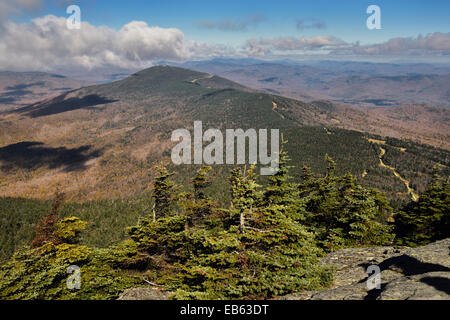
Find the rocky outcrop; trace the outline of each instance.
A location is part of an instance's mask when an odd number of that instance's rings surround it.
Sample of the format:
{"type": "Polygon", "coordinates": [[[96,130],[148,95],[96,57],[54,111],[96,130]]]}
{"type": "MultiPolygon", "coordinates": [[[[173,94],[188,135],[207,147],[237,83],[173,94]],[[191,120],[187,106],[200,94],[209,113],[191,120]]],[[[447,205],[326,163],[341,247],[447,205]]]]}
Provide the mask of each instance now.
{"type": "Polygon", "coordinates": [[[139,288],[134,288],[128,289],[123,292],[118,299],[119,300],[167,300],[169,295],[169,293],[163,291],[156,288],[146,287],[143,287],[139,288]]]}
{"type": "Polygon", "coordinates": [[[282,300],[405,300],[413,299],[418,300],[450,300],[450,239],[446,239],[418,248],[396,248],[392,247],[358,248],[344,249],[331,253],[321,260],[321,264],[334,266],[336,270],[335,278],[332,286],[329,290],[315,291],[306,291],[281,297],[282,300]],[[368,289],[367,283],[368,277],[367,268],[372,265],[378,266],[380,270],[380,288],[368,289]]]}
{"type": "MultiPolygon", "coordinates": [[[[352,248],[340,250],[329,254],[321,260],[320,264],[334,267],[336,271],[332,287],[326,290],[314,291],[305,291],[284,296],[277,299],[284,300],[450,300],[450,238],[421,247],[415,248],[376,247],[368,248],[352,248]],[[380,267],[380,289],[368,289],[367,284],[368,277],[367,268],[372,265],[380,267]]],[[[166,300],[170,294],[155,287],[130,288],[120,295],[119,300],[166,300]]]]}

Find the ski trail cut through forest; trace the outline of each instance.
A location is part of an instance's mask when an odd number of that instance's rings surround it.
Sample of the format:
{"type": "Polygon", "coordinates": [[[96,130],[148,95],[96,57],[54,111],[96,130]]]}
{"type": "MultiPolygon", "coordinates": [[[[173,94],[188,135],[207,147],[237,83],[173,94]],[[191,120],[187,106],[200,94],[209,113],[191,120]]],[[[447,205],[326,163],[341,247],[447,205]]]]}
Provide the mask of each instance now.
{"type": "Polygon", "coordinates": [[[414,191],[409,185],[409,181],[405,178],[400,175],[396,170],[396,169],[390,166],[385,164],[382,159],[386,152],[385,148],[380,147],[380,152],[379,156],[380,166],[388,169],[392,171],[394,175],[404,183],[408,191],[408,194],[412,196],[411,197],[413,201],[417,202],[419,198],[418,194],[414,192],[414,191]]]}
{"type": "Polygon", "coordinates": [[[285,118],[282,114],[278,112],[278,106],[276,102],[272,101],[272,110],[276,113],[283,119],[285,119],[285,118]]]}
{"type": "Polygon", "coordinates": [[[197,81],[204,79],[209,79],[213,77],[215,75],[210,74],[206,75],[206,76],[195,79],[194,79],[190,82],[195,84],[197,81]]]}

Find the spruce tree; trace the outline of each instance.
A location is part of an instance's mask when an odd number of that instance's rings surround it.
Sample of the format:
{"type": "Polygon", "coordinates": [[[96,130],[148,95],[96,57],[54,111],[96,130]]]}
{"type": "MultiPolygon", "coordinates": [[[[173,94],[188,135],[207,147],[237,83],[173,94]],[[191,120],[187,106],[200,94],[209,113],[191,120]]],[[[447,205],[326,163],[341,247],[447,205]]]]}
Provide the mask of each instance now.
{"type": "Polygon", "coordinates": [[[182,196],[181,203],[189,219],[189,223],[187,227],[198,227],[203,226],[206,224],[215,224],[214,210],[217,205],[206,195],[206,190],[211,184],[211,180],[208,173],[213,169],[209,166],[202,166],[197,172],[195,176],[192,180],[194,190],[193,194],[185,193],[182,196]]]}
{"type": "Polygon", "coordinates": [[[289,158],[286,152],[281,149],[279,156],[279,167],[277,172],[270,177],[268,186],[264,189],[262,202],[247,219],[246,231],[241,237],[241,243],[247,248],[245,252],[246,260],[245,270],[247,274],[257,274],[258,276],[244,278],[250,287],[259,288],[253,294],[263,294],[270,297],[306,288],[310,285],[318,287],[325,284],[329,280],[327,272],[317,266],[318,260],[323,251],[317,247],[314,236],[301,223],[303,216],[303,208],[299,205],[298,186],[291,182],[289,158]]]}
{"type": "Polygon", "coordinates": [[[306,211],[306,217],[305,222],[316,235],[322,246],[328,250],[332,250],[347,246],[372,245],[380,245],[389,244],[392,240],[391,228],[387,223],[387,219],[392,213],[392,209],[388,204],[386,198],[381,193],[374,189],[368,189],[356,184],[355,178],[349,173],[340,177],[334,175],[336,164],[328,155],[324,158],[328,164],[326,175],[322,178],[312,178],[308,171],[304,175],[306,179],[299,185],[301,201],[306,211]]]}
{"type": "Polygon", "coordinates": [[[173,176],[173,173],[168,171],[165,165],[161,161],[160,165],[156,166],[157,174],[153,181],[152,197],[154,201],[153,212],[153,220],[156,220],[157,218],[167,216],[173,208],[175,198],[174,194],[175,190],[175,186],[174,182],[169,179],[173,176]]]}
{"type": "Polygon", "coordinates": [[[255,167],[253,164],[248,171],[245,167],[242,175],[240,168],[233,169],[229,178],[229,180],[231,187],[231,207],[229,211],[229,224],[234,225],[238,225],[241,232],[245,232],[247,219],[254,211],[254,210],[260,203],[262,196],[261,186],[256,182],[255,167]]]}
{"type": "Polygon", "coordinates": [[[283,149],[287,141],[282,141],[282,148],[279,154],[278,165],[278,169],[275,174],[269,177],[269,184],[266,188],[264,194],[264,201],[268,204],[274,204],[283,205],[288,207],[292,207],[298,199],[298,186],[294,183],[291,182],[292,178],[289,174],[289,170],[293,167],[288,165],[291,160],[287,154],[283,149]]]}
{"type": "Polygon", "coordinates": [[[153,185],[152,196],[154,203],[152,215],[141,218],[136,226],[128,227],[128,232],[131,238],[136,244],[140,252],[150,256],[159,256],[158,260],[152,259],[153,263],[157,263],[158,266],[162,266],[168,263],[182,259],[186,259],[188,254],[183,248],[185,236],[185,230],[188,223],[189,219],[184,212],[180,212],[179,205],[180,195],[176,193],[177,187],[174,182],[170,179],[173,175],[162,163],[156,167],[158,172],[153,181],[153,185]]]}
{"type": "Polygon", "coordinates": [[[433,177],[426,191],[420,197],[418,202],[412,201],[401,210],[395,217],[395,231],[397,235],[397,243],[412,246],[423,245],[433,241],[446,238],[450,236],[450,186],[448,180],[444,178],[440,175],[437,167],[435,167],[433,177]]]}

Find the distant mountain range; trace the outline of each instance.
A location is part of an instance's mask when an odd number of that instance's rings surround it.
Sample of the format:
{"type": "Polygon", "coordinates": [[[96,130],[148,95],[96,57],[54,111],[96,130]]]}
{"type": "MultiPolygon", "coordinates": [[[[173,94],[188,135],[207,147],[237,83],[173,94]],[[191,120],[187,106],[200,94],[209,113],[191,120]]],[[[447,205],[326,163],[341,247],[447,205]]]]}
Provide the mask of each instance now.
{"type": "Polygon", "coordinates": [[[318,61],[296,62],[287,60],[271,62],[253,59],[214,59],[205,61],[189,62],[180,65],[193,69],[218,75],[264,92],[285,96],[314,104],[327,104],[334,110],[333,117],[339,121],[335,126],[400,138],[405,138],[449,149],[450,121],[448,106],[450,106],[450,65],[438,65],[422,63],[379,63],[344,61],[318,61]]]}
{"type": "Polygon", "coordinates": [[[381,63],[327,61],[306,62],[302,63],[285,61],[279,62],[274,62],[235,60],[218,60],[188,62],[181,65],[194,70],[216,74],[250,87],[289,97],[308,101],[320,99],[327,99],[363,107],[386,106],[393,106],[403,104],[425,104],[444,107],[450,107],[450,66],[446,65],[441,66],[429,64],[403,64],[381,63]]]}
{"type": "MultiPolygon", "coordinates": [[[[298,180],[303,164],[312,167],[317,174],[324,172],[326,164],[324,158],[326,153],[338,162],[338,173],[352,172],[361,183],[386,191],[391,198],[407,198],[408,191],[403,181],[397,178],[390,169],[380,166],[380,148],[385,149],[383,161],[388,165],[395,163],[397,171],[407,179],[414,190],[421,192],[430,179],[433,166],[438,163],[448,170],[450,159],[450,152],[418,143],[385,137],[407,135],[430,144],[449,140],[443,138],[448,132],[448,109],[429,107],[393,110],[381,108],[368,111],[362,111],[326,101],[303,102],[250,88],[224,78],[210,74],[171,66],[157,66],[136,73],[122,80],[109,83],[90,86],[75,90],[0,114],[0,196],[18,196],[44,198],[50,198],[58,185],[74,200],[132,197],[147,192],[152,176],[152,163],[165,159],[170,161],[170,152],[174,143],[169,140],[173,129],[185,128],[191,130],[195,120],[202,120],[204,128],[233,129],[243,128],[280,129],[288,143],[287,148],[297,169],[293,173],[298,180]],[[419,127],[433,124],[432,128],[422,136],[415,136],[419,127]],[[386,113],[378,114],[379,110],[390,110],[386,113]]],[[[217,179],[216,197],[220,202],[227,198],[228,191],[222,182],[228,175],[227,166],[214,166],[217,179]]],[[[191,179],[196,166],[173,166],[172,169],[180,172],[180,179],[191,179]]]]}

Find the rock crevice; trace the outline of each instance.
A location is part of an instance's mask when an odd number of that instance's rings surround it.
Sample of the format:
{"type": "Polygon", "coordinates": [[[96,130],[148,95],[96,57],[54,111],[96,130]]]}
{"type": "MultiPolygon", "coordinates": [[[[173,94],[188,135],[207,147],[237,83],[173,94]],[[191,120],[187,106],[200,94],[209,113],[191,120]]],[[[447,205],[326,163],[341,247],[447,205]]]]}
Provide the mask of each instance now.
{"type": "Polygon", "coordinates": [[[329,254],[321,260],[320,264],[332,266],[336,269],[335,278],[331,288],[319,291],[305,291],[284,296],[279,298],[285,300],[450,300],[450,238],[421,247],[413,248],[379,247],[371,248],[352,248],[340,250],[329,254]],[[380,270],[380,289],[368,289],[367,282],[369,275],[366,271],[370,265],[378,266],[380,270]]]}

